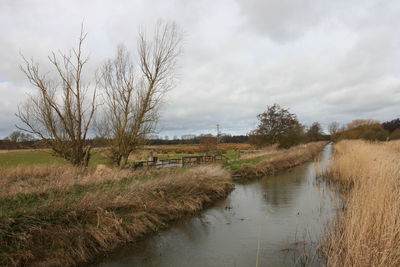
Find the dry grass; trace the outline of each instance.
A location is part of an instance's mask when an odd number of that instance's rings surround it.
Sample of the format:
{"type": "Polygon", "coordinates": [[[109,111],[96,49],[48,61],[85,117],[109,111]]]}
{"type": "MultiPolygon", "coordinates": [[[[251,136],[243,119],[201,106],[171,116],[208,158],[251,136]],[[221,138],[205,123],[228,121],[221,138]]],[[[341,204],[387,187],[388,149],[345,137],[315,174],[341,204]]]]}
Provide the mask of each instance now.
{"type": "Polygon", "coordinates": [[[64,164],[50,164],[48,165],[18,166],[14,168],[9,168],[0,170],[0,198],[20,193],[26,193],[43,192],[50,189],[55,189],[62,190],[75,185],[81,185],[99,183],[112,180],[115,181],[128,177],[136,175],[139,176],[145,174],[146,170],[133,172],[125,169],[112,169],[103,165],[99,165],[95,168],[89,169],[79,168],[64,164]]]}
{"type": "Polygon", "coordinates": [[[326,261],[326,266],[400,266],[400,165],[399,161],[400,155],[400,142],[376,143],[371,143],[364,141],[342,141],[334,146],[334,157],[326,176],[337,182],[343,194],[344,209],[338,213],[336,220],[331,224],[331,230],[324,241],[322,251],[326,261]]]}
{"type": "MultiPolygon", "coordinates": [[[[276,172],[296,166],[310,160],[320,152],[326,144],[328,142],[313,142],[307,144],[296,146],[287,150],[279,150],[277,155],[266,159],[254,164],[252,163],[247,163],[241,164],[236,173],[245,178],[254,177],[260,177],[273,174],[276,172]]],[[[270,154],[273,155],[274,153],[270,154]]]]}
{"type": "Polygon", "coordinates": [[[25,170],[20,169],[7,173],[3,172],[2,183],[10,188],[9,192],[2,190],[0,200],[0,266],[17,266],[21,265],[38,266],[67,266],[89,261],[102,253],[108,252],[125,243],[134,241],[146,234],[163,229],[170,222],[184,216],[198,212],[216,200],[225,197],[233,187],[229,172],[216,165],[209,165],[186,169],[165,170],[155,173],[151,172],[146,174],[130,173],[106,169],[86,173],[79,169],[60,167],[53,169],[42,168],[25,170]],[[33,177],[28,175],[34,173],[33,177]]]}

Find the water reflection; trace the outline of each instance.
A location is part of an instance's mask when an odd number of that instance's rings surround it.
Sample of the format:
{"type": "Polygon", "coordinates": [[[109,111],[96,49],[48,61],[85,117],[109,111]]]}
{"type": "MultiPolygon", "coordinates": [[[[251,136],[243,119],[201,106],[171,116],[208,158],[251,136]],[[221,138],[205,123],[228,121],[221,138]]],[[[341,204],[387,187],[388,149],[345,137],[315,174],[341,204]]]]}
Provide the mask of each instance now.
{"type": "MultiPolygon", "coordinates": [[[[327,221],[331,218],[334,213],[332,206],[332,193],[324,183],[315,183],[315,172],[316,162],[303,165],[286,172],[254,181],[253,183],[238,185],[226,200],[218,203],[212,208],[204,212],[202,216],[181,221],[167,231],[138,243],[134,246],[127,247],[105,260],[98,266],[251,266],[255,266],[256,262],[261,266],[293,266],[298,258],[298,248],[305,249],[312,253],[312,244],[321,234],[327,221]]],[[[331,150],[329,145],[321,155],[320,164],[323,168],[328,161],[331,150]]],[[[313,265],[319,265],[316,260],[313,265]]]]}

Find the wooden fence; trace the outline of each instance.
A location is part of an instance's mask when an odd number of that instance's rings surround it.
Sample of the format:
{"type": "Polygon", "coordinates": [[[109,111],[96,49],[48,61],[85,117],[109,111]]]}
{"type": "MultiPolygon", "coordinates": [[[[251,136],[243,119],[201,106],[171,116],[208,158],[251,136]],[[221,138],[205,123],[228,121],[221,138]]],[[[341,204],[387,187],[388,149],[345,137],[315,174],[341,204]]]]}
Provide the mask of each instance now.
{"type": "Polygon", "coordinates": [[[223,160],[225,158],[221,155],[214,155],[210,156],[185,156],[181,158],[163,159],[159,160],[157,157],[153,157],[153,160],[135,162],[129,165],[129,168],[137,169],[142,167],[161,168],[176,168],[180,167],[197,165],[201,164],[212,163],[223,160]]]}

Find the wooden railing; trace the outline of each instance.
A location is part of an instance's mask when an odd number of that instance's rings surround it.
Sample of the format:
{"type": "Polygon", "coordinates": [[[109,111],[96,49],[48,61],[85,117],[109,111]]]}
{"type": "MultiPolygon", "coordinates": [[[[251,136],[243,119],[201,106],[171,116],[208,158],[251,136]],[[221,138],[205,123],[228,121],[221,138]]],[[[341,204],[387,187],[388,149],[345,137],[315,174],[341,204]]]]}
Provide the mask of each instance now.
{"type": "Polygon", "coordinates": [[[153,157],[153,160],[149,161],[141,161],[135,162],[129,165],[129,168],[137,169],[142,167],[163,168],[176,168],[180,167],[197,165],[202,164],[213,163],[219,161],[221,161],[225,158],[221,155],[213,155],[211,156],[185,156],[181,158],[163,159],[159,160],[157,157],[153,157]]]}

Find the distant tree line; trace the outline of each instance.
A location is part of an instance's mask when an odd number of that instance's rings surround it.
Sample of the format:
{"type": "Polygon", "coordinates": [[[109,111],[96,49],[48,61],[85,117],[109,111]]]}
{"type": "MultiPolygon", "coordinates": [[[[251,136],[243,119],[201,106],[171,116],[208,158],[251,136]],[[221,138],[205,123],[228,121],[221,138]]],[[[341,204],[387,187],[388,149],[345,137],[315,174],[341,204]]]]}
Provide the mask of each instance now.
{"type": "MultiPolygon", "coordinates": [[[[11,134],[2,140],[0,138],[0,149],[8,150],[17,149],[37,149],[52,148],[49,144],[43,140],[34,138],[34,136],[20,131],[13,131],[11,134]]],[[[84,146],[97,147],[105,147],[108,143],[102,138],[95,137],[97,138],[89,138],[84,141],[84,146]]]]}
{"type": "Polygon", "coordinates": [[[337,141],[345,139],[361,139],[373,141],[380,141],[400,139],[400,120],[399,118],[381,123],[379,121],[371,119],[356,119],[345,125],[341,126],[336,122],[332,122],[328,127],[329,134],[325,134],[321,126],[318,122],[314,122],[311,126],[307,127],[303,125],[298,121],[297,116],[286,108],[281,107],[277,104],[270,106],[262,113],[257,116],[259,123],[256,129],[250,132],[249,137],[249,142],[258,147],[276,144],[283,148],[288,148],[297,144],[315,141],[328,140],[337,141]]]}
{"type": "MultiPolygon", "coordinates": [[[[2,140],[0,140],[0,149],[10,150],[11,149],[26,149],[47,148],[51,148],[47,143],[39,139],[35,139],[32,135],[19,131],[13,131],[9,136],[2,140]]],[[[147,139],[145,144],[150,145],[175,145],[194,144],[211,143],[205,140],[210,137],[212,137],[216,144],[218,139],[210,134],[204,134],[196,136],[194,135],[189,139],[183,139],[179,138],[173,139],[147,139]]],[[[219,143],[246,143],[250,140],[248,135],[234,135],[224,134],[219,137],[218,140],[219,143]]],[[[93,138],[87,138],[84,144],[85,146],[96,147],[107,147],[110,141],[103,137],[97,137],[93,138]]]]}
{"type": "MultiPolygon", "coordinates": [[[[333,141],[338,141],[344,139],[361,139],[373,141],[378,141],[393,140],[400,139],[400,120],[399,118],[381,123],[379,121],[371,119],[357,119],[341,127],[334,127],[330,130],[333,141]]],[[[330,125],[338,125],[336,122],[330,125]]]]}

